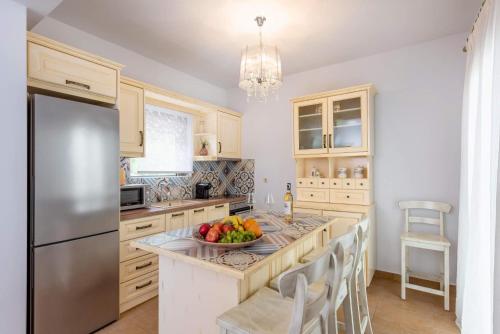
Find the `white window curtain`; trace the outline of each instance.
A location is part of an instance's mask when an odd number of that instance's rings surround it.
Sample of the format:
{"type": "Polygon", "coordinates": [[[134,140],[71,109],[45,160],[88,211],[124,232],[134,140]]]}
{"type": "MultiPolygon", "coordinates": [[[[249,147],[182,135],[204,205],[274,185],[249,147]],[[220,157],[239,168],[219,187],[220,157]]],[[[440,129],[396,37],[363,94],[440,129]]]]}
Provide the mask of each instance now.
{"type": "Polygon", "coordinates": [[[192,116],[189,114],[168,109],[152,105],[146,105],[145,110],[145,157],[141,158],[131,159],[131,172],[133,176],[155,176],[182,173],[191,173],[193,166],[193,139],[192,116]]]}
{"type": "Polygon", "coordinates": [[[457,303],[456,308],[457,322],[462,334],[493,334],[494,288],[494,271],[496,206],[500,121],[500,98],[498,81],[499,71],[499,35],[497,31],[498,7],[496,0],[486,0],[467,42],[467,59],[462,118],[462,143],[460,193],[457,283],[457,303]]]}

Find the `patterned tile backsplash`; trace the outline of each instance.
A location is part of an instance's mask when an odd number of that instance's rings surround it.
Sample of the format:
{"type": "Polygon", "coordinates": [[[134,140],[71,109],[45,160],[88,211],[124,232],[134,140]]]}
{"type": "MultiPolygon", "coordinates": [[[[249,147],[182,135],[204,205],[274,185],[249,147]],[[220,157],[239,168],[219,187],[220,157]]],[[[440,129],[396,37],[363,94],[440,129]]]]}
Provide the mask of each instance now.
{"type": "Polygon", "coordinates": [[[196,183],[201,182],[210,182],[213,187],[210,191],[211,196],[220,196],[226,193],[233,195],[247,194],[254,191],[254,159],[247,159],[239,161],[202,161],[193,163],[193,172],[190,176],[174,177],[130,177],[129,158],[121,158],[121,165],[125,170],[127,178],[127,183],[138,183],[147,184],[151,186],[152,201],[156,201],[160,194],[159,182],[163,180],[167,181],[171,194],[171,199],[190,199],[194,197],[194,191],[196,183]]]}

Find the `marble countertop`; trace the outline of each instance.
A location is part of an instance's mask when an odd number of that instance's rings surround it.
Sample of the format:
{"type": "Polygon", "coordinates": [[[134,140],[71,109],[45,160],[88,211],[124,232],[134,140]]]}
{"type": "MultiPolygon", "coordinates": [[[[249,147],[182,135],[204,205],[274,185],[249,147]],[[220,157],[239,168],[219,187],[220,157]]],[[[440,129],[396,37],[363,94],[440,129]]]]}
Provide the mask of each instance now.
{"type": "Polygon", "coordinates": [[[163,256],[201,266],[207,269],[227,274],[242,280],[247,274],[264,265],[271,256],[286,250],[296,242],[312,233],[320,231],[335,218],[295,213],[293,223],[286,223],[282,215],[278,213],[267,213],[259,211],[252,214],[259,223],[264,233],[262,240],[251,246],[235,250],[202,245],[192,238],[192,233],[197,226],[166,232],[150,236],[131,242],[132,246],[163,256]]]}
{"type": "MultiPolygon", "coordinates": [[[[185,204],[173,207],[167,208],[153,207],[132,210],[120,211],[120,221],[123,221],[151,216],[168,213],[176,212],[193,209],[209,206],[228,203],[243,202],[247,200],[247,197],[242,195],[243,196],[226,197],[222,196],[218,197],[213,197],[209,199],[194,199],[186,200],[185,204]]],[[[159,203],[153,203],[154,205],[159,203]]]]}

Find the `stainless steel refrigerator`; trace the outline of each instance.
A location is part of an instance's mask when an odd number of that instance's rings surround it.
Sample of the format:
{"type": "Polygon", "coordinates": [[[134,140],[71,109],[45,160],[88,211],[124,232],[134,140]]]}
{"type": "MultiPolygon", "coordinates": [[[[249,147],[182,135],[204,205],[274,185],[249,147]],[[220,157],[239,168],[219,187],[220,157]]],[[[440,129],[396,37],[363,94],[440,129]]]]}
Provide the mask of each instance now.
{"type": "Polygon", "coordinates": [[[29,331],[36,334],[69,334],[90,333],[116,320],[119,313],[119,238],[118,234],[119,214],[119,142],[118,111],[114,109],[47,96],[35,94],[29,96],[29,224],[29,301],[29,331]]]}

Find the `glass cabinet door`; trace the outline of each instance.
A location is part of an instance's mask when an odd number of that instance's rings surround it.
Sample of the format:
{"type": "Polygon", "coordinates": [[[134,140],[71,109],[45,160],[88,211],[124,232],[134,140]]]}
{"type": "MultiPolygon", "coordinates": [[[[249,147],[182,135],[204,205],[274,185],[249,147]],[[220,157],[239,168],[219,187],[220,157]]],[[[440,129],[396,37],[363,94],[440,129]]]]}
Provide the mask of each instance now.
{"type": "Polygon", "coordinates": [[[331,153],[356,152],[362,152],[367,151],[368,132],[367,107],[367,93],[363,91],[333,96],[328,99],[328,145],[331,153]]]}
{"type": "Polygon", "coordinates": [[[328,152],[327,143],[327,98],[295,103],[294,106],[294,136],[295,154],[320,154],[328,152]]]}

